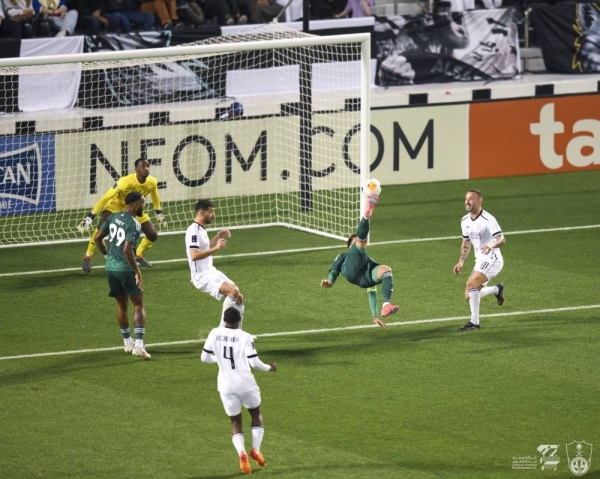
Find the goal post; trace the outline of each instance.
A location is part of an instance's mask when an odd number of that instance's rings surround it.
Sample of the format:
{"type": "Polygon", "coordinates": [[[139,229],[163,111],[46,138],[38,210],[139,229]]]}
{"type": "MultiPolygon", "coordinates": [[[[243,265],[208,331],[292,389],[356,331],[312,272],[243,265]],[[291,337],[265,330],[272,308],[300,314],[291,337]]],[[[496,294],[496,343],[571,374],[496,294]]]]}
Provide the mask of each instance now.
{"type": "MultiPolygon", "coordinates": [[[[183,233],[192,220],[195,201],[205,197],[214,200],[217,213],[214,229],[282,226],[344,240],[355,228],[364,203],[359,186],[369,175],[369,144],[370,34],[343,35],[324,37],[305,34],[276,23],[236,34],[178,47],[8,59],[0,59],[0,81],[5,87],[4,94],[17,109],[0,116],[0,247],[83,241],[90,237],[77,232],[77,225],[108,189],[123,175],[134,173],[134,160],[142,158],[150,162],[150,174],[158,180],[161,206],[169,224],[159,234],[183,233]]],[[[153,204],[147,197],[146,208],[154,222],[153,204]]]]}

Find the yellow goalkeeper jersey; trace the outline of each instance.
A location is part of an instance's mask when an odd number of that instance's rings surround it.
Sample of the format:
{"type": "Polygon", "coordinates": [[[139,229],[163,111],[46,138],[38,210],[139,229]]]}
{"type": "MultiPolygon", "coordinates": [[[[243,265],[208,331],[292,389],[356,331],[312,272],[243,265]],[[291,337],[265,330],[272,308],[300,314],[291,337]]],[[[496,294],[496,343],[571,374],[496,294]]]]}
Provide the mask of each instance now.
{"type": "Polygon", "coordinates": [[[160,210],[160,202],[158,194],[157,181],[153,176],[148,176],[143,184],[138,181],[136,173],[133,173],[120,178],[114,186],[106,192],[93,208],[92,213],[96,215],[105,209],[114,212],[126,210],[125,199],[128,194],[135,191],[140,193],[145,197],[150,194],[155,210],[160,210]]]}

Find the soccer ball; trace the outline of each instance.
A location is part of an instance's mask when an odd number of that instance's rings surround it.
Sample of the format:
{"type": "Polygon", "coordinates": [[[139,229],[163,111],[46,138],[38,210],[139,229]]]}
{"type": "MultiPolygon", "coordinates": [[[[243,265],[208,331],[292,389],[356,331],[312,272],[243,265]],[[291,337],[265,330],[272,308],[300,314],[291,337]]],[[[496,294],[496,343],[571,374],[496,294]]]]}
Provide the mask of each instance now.
{"type": "Polygon", "coordinates": [[[381,185],[378,179],[369,179],[364,182],[361,188],[362,194],[368,198],[374,195],[379,195],[381,192],[381,185]]]}

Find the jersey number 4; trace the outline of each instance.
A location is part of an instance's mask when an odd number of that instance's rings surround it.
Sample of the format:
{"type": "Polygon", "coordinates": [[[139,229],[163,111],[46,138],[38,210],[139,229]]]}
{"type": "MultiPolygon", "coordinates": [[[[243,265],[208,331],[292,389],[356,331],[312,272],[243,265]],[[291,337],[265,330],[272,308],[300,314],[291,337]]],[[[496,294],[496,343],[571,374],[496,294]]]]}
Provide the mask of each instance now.
{"type": "Polygon", "coordinates": [[[230,346],[228,349],[227,346],[224,346],[224,349],[223,356],[225,359],[229,359],[231,363],[231,368],[234,369],[235,369],[235,364],[233,352],[233,348],[230,346]],[[229,348],[229,357],[227,354],[229,348]]]}

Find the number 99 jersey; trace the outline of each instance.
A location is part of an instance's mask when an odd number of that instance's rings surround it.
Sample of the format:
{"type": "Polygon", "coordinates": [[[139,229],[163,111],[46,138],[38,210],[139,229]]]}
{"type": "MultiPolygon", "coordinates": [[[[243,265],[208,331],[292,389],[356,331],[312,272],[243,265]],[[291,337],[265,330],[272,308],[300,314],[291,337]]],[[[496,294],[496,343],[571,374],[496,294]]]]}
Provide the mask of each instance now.
{"type": "Polygon", "coordinates": [[[100,230],[107,234],[108,244],[108,250],[106,266],[106,271],[131,271],[131,267],[125,257],[123,251],[126,242],[133,243],[133,247],[135,252],[136,244],[140,237],[141,225],[131,214],[126,211],[112,214],[100,227],[100,230]]]}

